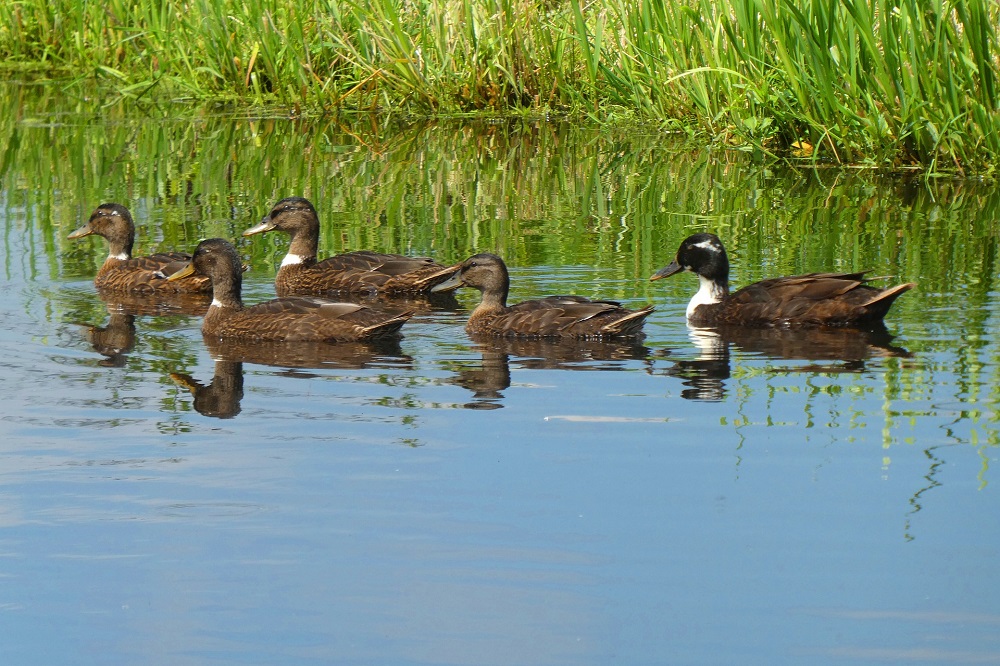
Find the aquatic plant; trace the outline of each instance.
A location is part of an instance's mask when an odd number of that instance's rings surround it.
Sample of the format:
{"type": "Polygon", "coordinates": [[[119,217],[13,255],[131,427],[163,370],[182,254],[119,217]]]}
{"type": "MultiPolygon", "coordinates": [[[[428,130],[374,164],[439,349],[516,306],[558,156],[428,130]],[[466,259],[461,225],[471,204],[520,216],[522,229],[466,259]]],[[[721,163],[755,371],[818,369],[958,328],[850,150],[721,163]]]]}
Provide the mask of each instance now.
{"type": "Polygon", "coordinates": [[[983,0],[936,2],[869,0],[691,0],[687,3],[611,0],[583,4],[578,0],[376,0],[364,3],[335,0],[210,0],[79,3],[68,0],[26,0],[0,4],[0,52],[9,67],[40,68],[51,76],[104,80],[120,96],[238,100],[240,104],[293,106],[295,113],[348,109],[388,110],[408,114],[555,113],[612,123],[642,119],[733,147],[813,164],[841,163],[890,169],[906,168],[991,175],[1000,146],[997,32],[1000,4],[983,0]]]}

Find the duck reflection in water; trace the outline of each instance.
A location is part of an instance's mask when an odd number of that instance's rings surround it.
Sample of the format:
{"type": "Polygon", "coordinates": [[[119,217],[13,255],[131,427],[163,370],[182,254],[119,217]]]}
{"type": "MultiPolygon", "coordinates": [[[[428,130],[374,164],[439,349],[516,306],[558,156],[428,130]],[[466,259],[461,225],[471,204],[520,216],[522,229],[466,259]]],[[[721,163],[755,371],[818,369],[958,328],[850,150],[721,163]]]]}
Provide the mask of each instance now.
{"type": "Polygon", "coordinates": [[[244,381],[242,363],[231,361],[220,360],[215,362],[215,373],[210,383],[206,385],[199,382],[189,375],[181,373],[171,373],[170,377],[178,385],[189,390],[194,398],[194,407],[201,415],[217,418],[232,418],[240,413],[244,381]]]}
{"type": "Polygon", "coordinates": [[[497,409],[503,407],[503,391],[511,387],[511,365],[518,369],[600,370],[621,370],[625,361],[646,359],[650,350],[635,340],[610,340],[522,339],[472,335],[472,339],[481,355],[481,362],[474,365],[463,365],[456,369],[453,383],[473,392],[473,401],[462,405],[470,409],[497,409]]]}
{"type": "Polygon", "coordinates": [[[202,317],[207,311],[211,303],[211,294],[199,293],[186,293],[158,292],[150,294],[126,294],[102,292],[98,292],[98,296],[106,303],[109,311],[113,310],[137,316],[159,316],[180,315],[192,317],[202,317]]]}
{"type": "Polygon", "coordinates": [[[473,395],[472,401],[462,404],[464,408],[470,409],[487,410],[503,408],[503,391],[511,386],[511,374],[509,364],[509,355],[505,352],[492,349],[483,345],[481,354],[482,358],[480,364],[464,365],[455,370],[455,376],[452,380],[453,383],[471,391],[473,395]]]}
{"type": "Polygon", "coordinates": [[[272,341],[226,340],[206,336],[204,340],[211,358],[251,363],[275,367],[319,369],[329,367],[347,369],[361,369],[375,366],[396,367],[410,367],[413,358],[402,352],[399,339],[392,337],[360,342],[343,342],[331,343],[319,341],[279,342],[272,341]]]}
{"type": "Polygon", "coordinates": [[[913,356],[905,349],[891,344],[893,337],[883,326],[860,329],[828,328],[798,329],[774,328],[749,328],[738,326],[711,328],[689,327],[689,336],[700,352],[697,359],[677,361],[666,371],[667,375],[680,378],[686,387],[680,395],[687,399],[710,401],[722,401],[726,394],[725,382],[730,376],[730,358],[731,350],[764,357],[773,361],[806,361],[802,364],[772,365],[767,370],[772,373],[864,373],[870,359],[913,356]]]}
{"type": "Polygon", "coordinates": [[[166,316],[170,315],[203,316],[211,303],[211,294],[157,292],[146,294],[130,294],[99,291],[98,296],[105,304],[109,317],[105,325],[80,324],[84,338],[92,345],[97,352],[106,357],[100,364],[111,367],[124,367],[126,360],[126,354],[134,349],[136,338],[136,328],[135,321],[137,316],[166,316]]]}
{"type": "Polygon", "coordinates": [[[183,373],[171,373],[170,377],[180,386],[189,390],[194,397],[194,408],[202,415],[219,418],[231,418],[240,413],[243,394],[243,362],[287,369],[279,374],[294,378],[310,378],[318,375],[300,371],[307,368],[318,369],[326,368],[359,369],[379,366],[398,368],[412,366],[412,358],[403,354],[398,339],[386,338],[369,342],[255,342],[244,340],[222,340],[205,337],[206,346],[215,363],[215,373],[210,383],[206,385],[183,373]]]}
{"type": "Polygon", "coordinates": [[[98,353],[105,357],[98,364],[107,367],[124,367],[127,360],[126,354],[134,349],[136,337],[135,315],[126,313],[109,307],[109,317],[107,323],[103,326],[81,324],[83,335],[98,353]]]}

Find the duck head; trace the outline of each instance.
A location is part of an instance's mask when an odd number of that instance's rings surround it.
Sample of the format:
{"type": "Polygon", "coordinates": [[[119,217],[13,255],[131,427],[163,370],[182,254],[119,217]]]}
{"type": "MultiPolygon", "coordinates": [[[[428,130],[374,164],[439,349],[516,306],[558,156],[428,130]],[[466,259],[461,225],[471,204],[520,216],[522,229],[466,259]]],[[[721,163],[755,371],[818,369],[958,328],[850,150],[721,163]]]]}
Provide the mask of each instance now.
{"type": "Polygon", "coordinates": [[[700,233],[689,236],[681,244],[673,262],[653,274],[649,280],[656,280],[668,277],[684,271],[692,272],[702,278],[710,281],[721,287],[728,287],[729,264],[726,251],[721,241],[716,235],[709,233],[700,233]]]}
{"type": "Polygon", "coordinates": [[[313,229],[318,233],[319,224],[316,210],[309,200],[302,197],[287,197],[277,202],[258,224],[244,231],[242,236],[249,236],[276,230],[283,231],[294,235],[296,232],[313,229]]]}
{"type": "Polygon", "coordinates": [[[97,207],[92,213],[87,223],[68,235],[68,239],[76,239],[91,235],[98,235],[107,239],[114,255],[119,255],[123,260],[130,257],[134,242],[135,232],[134,221],[129,211],[125,206],[115,203],[104,203],[97,207]]]}
{"type": "Polygon", "coordinates": [[[230,242],[220,238],[202,240],[196,248],[189,263],[176,272],[167,277],[167,281],[174,281],[193,274],[199,274],[207,276],[211,279],[215,296],[213,306],[224,300],[228,305],[230,301],[239,302],[243,268],[240,258],[235,248],[230,242]]]}
{"type": "Polygon", "coordinates": [[[282,266],[306,263],[315,260],[318,246],[319,222],[317,213],[310,201],[302,197],[287,197],[277,202],[259,224],[244,231],[242,235],[247,236],[273,231],[281,231],[290,235],[291,241],[288,252],[282,262],[282,266]]]}
{"type": "Polygon", "coordinates": [[[469,287],[479,290],[485,295],[494,295],[505,301],[509,286],[509,275],[506,265],[499,256],[488,253],[480,253],[449,269],[455,271],[450,279],[433,287],[431,292],[444,292],[453,291],[461,287],[469,287]]]}

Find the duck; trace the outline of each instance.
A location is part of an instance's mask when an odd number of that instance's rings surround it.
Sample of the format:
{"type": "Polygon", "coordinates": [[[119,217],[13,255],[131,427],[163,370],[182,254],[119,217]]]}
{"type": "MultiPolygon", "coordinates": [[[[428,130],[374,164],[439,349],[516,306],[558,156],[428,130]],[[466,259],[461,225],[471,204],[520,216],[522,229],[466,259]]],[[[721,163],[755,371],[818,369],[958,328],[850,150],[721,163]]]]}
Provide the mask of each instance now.
{"type": "Polygon", "coordinates": [[[191,255],[180,252],[166,252],[138,257],[131,256],[135,238],[135,227],[132,215],[125,205],[111,202],[99,205],[90,216],[88,222],[68,235],[68,239],[77,239],[96,234],[106,239],[109,245],[109,254],[94,278],[95,287],[103,291],[136,294],[173,292],[178,293],[209,293],[212,288],[210,280],[206,276],[194,275],[187,279],[168,283],[165,277],[177,271],[191,259],[191,255]]]}
{"type": "Polygon", "coordinates": [[[579,296],[553,296],[520,302],[510,306],[506,304],[510,283],[509,274],[505,263],[499,256],[489,253],[479,253],[452,267],[448,280],[435,286],[432,291],[441,292],[469,286],[482,292],[482,300],[471,314],[464,330],[473,337],[533,338],[570,338],[595,340],[641,336],[644,321],[653,311],[652,305],[636,310],[625,309],[619,302],[604,300],[592,300],[579,296]]]}
{"type": "Polygon", "coordinates": [[[276,293],[280,296],[303,294],[321,295],[328,294],[356,295],[411,296],[428,294],[433,286],[447,279],[449,275],[441,273],[445,267],[426,257],[413,257],[362,250],[343,253],[318,261],[317,252],[320,225],[316,209],[308,199],[298,196],[285,198],[277,202],[258,224],[244,231],[243,237],[274,231],[286,232],[291,238],[288,251],[281,263],[275,279],[276,293]]]}
{"type": "Polygon", "coordinates": [[[201,330],[204,336],[219,339],[238,339],[256,341],[325,341],[329,342],[373,340],[398,334],[400,328],[413,315],[412,311],[390,313],[358,303],[339,302],[321,298],[301,296],[282,297],[248,306],[244,305],[241,298],[242,274],[240,258],[231,242],[220,238],[210,238],[199,243],[188,263],[166,279],[172,281],[186,279],[191,273],[206,276],[211,280],[213,299],[204,317],[201,330]]]}
{"type": "Polygon", "coordinates": [[[896,299],[916,285],[908,282],[884,290],[867,284],[874,278],[866,278],[867,271],[848,273],[815,273],[766,279],[729,293],[729,263],[726,251],[719,237],[710,233],[698,233],[688,237],[681,243],[673,262],[653,274],[649,280],[659,280],[688,270],[699,277],[700,289],[687,305],[686,318],[690,325],[707,327],[725,325],[756,327],[841,327],[864,328],[880,325],[896,299]]]}

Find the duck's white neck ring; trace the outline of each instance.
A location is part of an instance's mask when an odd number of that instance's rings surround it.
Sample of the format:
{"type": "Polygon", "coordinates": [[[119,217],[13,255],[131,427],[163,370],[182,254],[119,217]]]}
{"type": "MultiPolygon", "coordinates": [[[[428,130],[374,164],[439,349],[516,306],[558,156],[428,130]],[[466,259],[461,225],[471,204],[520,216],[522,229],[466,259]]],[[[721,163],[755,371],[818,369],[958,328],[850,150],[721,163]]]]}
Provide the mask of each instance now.
{"type": "Polygon", "coordinates": [[[283,259],[280,265],[282,267],[287,266],[298,265],[304,263],[305,259],[301,256],[293,253],[288,253],[283,259]]]}
{"type": "Polygon", "coordinates": [[[697,308],[703,305],[713,305],[722,302],[725,295],[725,289],[715,281],[699,275],[698,277],[700,285],[698,292],[693,296],[689,303],[686,312],[687,319],[692,319],[697,308]]]}

